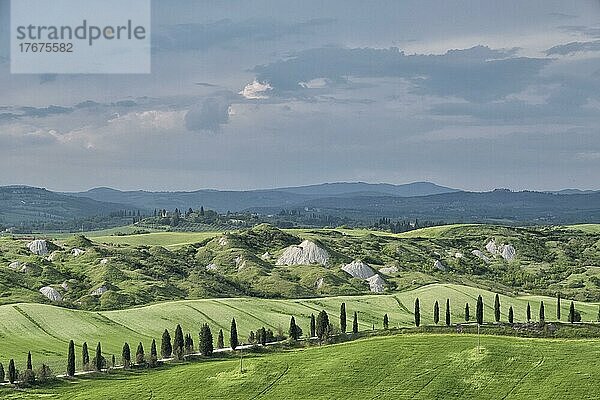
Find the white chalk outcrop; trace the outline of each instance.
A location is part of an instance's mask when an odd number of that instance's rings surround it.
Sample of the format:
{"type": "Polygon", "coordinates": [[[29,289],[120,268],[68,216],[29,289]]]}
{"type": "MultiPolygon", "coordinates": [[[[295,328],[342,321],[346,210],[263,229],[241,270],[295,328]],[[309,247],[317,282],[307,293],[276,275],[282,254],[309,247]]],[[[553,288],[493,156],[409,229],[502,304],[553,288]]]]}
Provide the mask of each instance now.
{"type": "Polygon", "coordinates": [[[218,271],[218,269],[219,269],[217,265],[213,263],[212,263],[208,265],[204,268],[208,271],[218,271]]]}
{"type": "Polygon", "coordinates": [[[498,254],[498,248],[496,244],[495,239],[491,239],[486,245],[485,247],[488,252],[494,255],[498,254]]]}
{"type": "Polygon", "coordinates": [[[306,240],[300,244],[287,247],[277,261],[275,265],[286,265],[290,266],[297,265],[307,265],[316,264],[325,266],[329,258],[329,253],[324,249],[313,242],[306,240]]]}
{"type": "Polygon", "coordinates": [[[99,261],[99,262],[101,265],[105,265],[108,264],[109,260],[106,258],[104,258],[99,261]]]}
{"type": "Polygon", "coordinates": [[[439,270],[444,272],[447,271],[447,267],[439,260],[436,260],[434,263],[434,268],[438,269],[439,270]]]}
{"type": "Polygon", "coordinates": [[[504,245],[502,249],[501,255],[505,260],[509,261],[513,261],[516,256],[516,249],[511,245],[504,245]]]}
{"type": "Polygon", "coordinates": [[[391,266],[393,267],[384,267],[380,269],[379,268],[379,272],[384,274],[387,275],[391,275],[396,273],[399,271],[397,267],[395,266],[391,266]]]}
{"type": "Polygon", "coordinates": [[[34,240],[27,245],[27,246],[31,252],[37,255],[44,255],[48,253],[48,248],[47,243],[45,240],[41,240],[37,239],[39,240],[34,240]]]}
{"type": "Polygon", "coordinates": [[[515,247],[509,244],[504,244],[496,245],[495,239],[491,239],[486,245],[486,250],[493,255],[500,256],[507,261],[511,261],[515,259],[516,255],[516,251],[515,247]]]}
{"type": "Polygon", "coordinates": [[[49,286],[46,286],[39,289],[39,292],[45,296],[52,301],[62,301],[62,297],[59,292],[55,289],[49,286]]]}
{"type": "Polygon", "coordinates": [[[9,263],[9,268],[14,269],[14,270],[19,269],[20,265],[21,267],[21,262],[17,261],[16,261],[9,263]]]}
{"type": "Polygon", "coordinates": [[[100,296],[107,291],[108,291],[108,288],[106,286],[102,286],[92,291],[90,294],[94,296],[100,296]]]}
{"type": "Polygon", "coordinates": [[[353,277],[365,280],[369,285],[371,291],[377,293],[383,292],[385,283],[385,280],[378,274],[367,264],[360,260],[356,260],[352,262],[343,266],[341,269],[353,277]]]}
{"type": "Polygon", "coordinates": [[[76,257],[85,253],[85,251],[81,249],[77,248],[75,248],[71,250],[71,254],[76,257]]]}
{"type": "Polygon", "coordinates": [[[341,269],[352,276],[356,278],[365,279],[369,278],[375,275],[375,271],[368,265],[360,260],[356,260],[352,262],[343,266],[341,269]]]}
{"type": "Polygon", "coordinates": [[[238,271],[240,271],[245,268],[246,264],[246,261],[243,256],[240,255],[236,257],[235,262],[236,267],[238,271]]]}
{"type": "Polygon", "coordinates": [[[476,249],[472,251],[471,254],[479,258],[485,262],[489,262],[490,260],[483,252],[477,249],[476,249]]]}
{"type": "Polygon", "coordinates": [[[324,278],[322,277],[318,279],[316,280],[318,281],[316,281],[314,286],[318,289],[320,289],[324,284],[324,278]]]}
{"type": "Polygon", "coordinates": [[[379,275],[377,274],[366,279],[370,287],[371,292],[380,293],[384,291],[385,280],[379,275]]]}

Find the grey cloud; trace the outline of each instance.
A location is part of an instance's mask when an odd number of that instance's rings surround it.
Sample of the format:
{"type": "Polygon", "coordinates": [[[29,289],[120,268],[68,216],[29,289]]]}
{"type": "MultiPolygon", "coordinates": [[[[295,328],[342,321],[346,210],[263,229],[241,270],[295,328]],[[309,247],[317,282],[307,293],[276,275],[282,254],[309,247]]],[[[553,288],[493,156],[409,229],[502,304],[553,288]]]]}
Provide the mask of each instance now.
{"type": "Polygon", "coordinates": [[[65,107],[59,106],[51,105],[47,107],[38,108],[34,107],[20,107],[19,110],[23,113],[18,117],[35,117],[40,118],[58,114],[64,114],[69,113],[73,111],[73,109],[69,107],[65,107]]]}
{"type": "Polygon", "coordinates": [[[592,37],[600,37],[600,27],[587,26],[581,25],[565,25],[558,28],[563,31],[572,33],[581,34],[592,37]]]}
{"type": "Polygon", "coordinates": [[[385,49],[365,48],[320,48],[307,50],[297,53],[290,58],[254,68],[258,81],[267,82],[280,91],[300,91],[299,83],[319,78],[325,78],[335,82],[343,82],[349,77],[397,77],[409,80],[415,87],[417,93],[444,96],[455,96],[478,101],[491,101],[521,90],[528,85],[551,60],[535,58],[513,57],[517,49],[503,50],[496,50],[481,46],[460,50],[450,50],[440,55],[408,55],[396,48],[385,49]]]}
{"type": "Polygon", "coordinates": [[[545,51],[546,55],[571,55],[575,53],[587,51],[600,51],[600,40],[593,40],[595,41],[579,42],[572,42],[565,44],[554,46],[545,51]]]}
{"type": "Polygon", "coordinates": [[[40,75],[40,84],[43,84],[55,81],[57,77],[57,75],[55,74],[44,74],[40,75]]]}
{"type": "Polygon", "coordinates": [[[597,118],[597,110],[586,106],[591,99],[600,100],[600,80],[589,77],[582,78],[562,76],[553,76],[542,79],[536,83],[543,83],[557,87],[548,90],[548,96],[543,102],[533,103],[518,99],[510,99],[488,103],[465,102],[444,103],[432,105],[430,112],[436,115],[457,116],[468,116],[491,121],[519,122],[552,121],[559,123],[572,122],[584,118],[597,118]]]}
{"type": "Polygon", "coordinates": [[[197,23],[171,25],[158,28],[153,33],[153,46],[158,50],[203,50],[217,46],[232,46],[242,41],[246,43],[250,41],[269,41],[296,34],[310,33],[312,28],[331,23],[334,19],[324,18],[294,23],[284,23],[271,19],[253,19],[235,22],[229,19],[225,19],[212,23],[201,24],[197,23]]]}
{"type": "Polygon", "coordinates": [[[216,132],[220,130],[221,125],[226,124],[229,120],[229,108],[231,104],[223,98],[216,98],[212,97],[207,99],[201,104],[195,106],[188,111],[185,116],[185,122],[187,130],[196,131],[200,131],[204,130],[209,131],[216,132]]]}

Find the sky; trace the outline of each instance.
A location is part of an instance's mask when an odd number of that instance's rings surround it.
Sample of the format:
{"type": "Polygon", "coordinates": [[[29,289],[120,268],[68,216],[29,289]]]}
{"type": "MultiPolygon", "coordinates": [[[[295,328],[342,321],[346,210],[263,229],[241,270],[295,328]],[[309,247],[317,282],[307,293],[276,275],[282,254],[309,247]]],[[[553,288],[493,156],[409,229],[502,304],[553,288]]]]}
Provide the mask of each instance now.
{"type": "Polygon", "coordinates": [[[361,1],[165,0],[152,2],[152,74],[120,75],[10,75],[9,54],[9,0],[0,0],[0,185],[22,184],[72,192],[102,186],[131,190],[255,189],[343,181],[403,183],[425,181],[468,190],[484,191],[502,187],[517,190],[600,189],[600,1],[411,1],[361,1]]]}

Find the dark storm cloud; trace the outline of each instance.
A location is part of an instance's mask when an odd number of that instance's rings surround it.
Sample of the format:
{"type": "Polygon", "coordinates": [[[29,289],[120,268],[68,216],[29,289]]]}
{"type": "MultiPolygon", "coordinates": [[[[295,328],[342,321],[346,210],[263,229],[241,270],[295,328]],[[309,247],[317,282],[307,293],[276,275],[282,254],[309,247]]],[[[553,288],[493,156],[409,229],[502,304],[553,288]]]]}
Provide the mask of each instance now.
{"type": "Polygon", "coordinates": [[[414,85],[418,93],[442,96],[455,96],[478,101],[488,101],[500,98],[523,89],[551,60],[536,58],[514,57],[516,49],[506,50],[497,50],[484,46],[478,46],[467,49],[459,50],[450,50],[440,55],[408,55],[396,48],[385,49],[363,48],[322,48],[306,50],[295,54],[289,59],[255,67],[258,81],[267,82],[280,91],[292,91],[300,89],[300,83],[319,78],[325,78],[335,82],[343,81],[349,77],[395,77],[407,79],[414,85]]]}
{"type": "Polygon", "coordinates": [[[191,131],[207,131],[218,132],[223,124],[226,124],[229,120],[229,108],[231,104],[230,102],[223,98],[218,98],[212,97],[207,99],[202,103],[191,108],[185,115],[185,124],[187,129],[191,131]]]}
{"type": "Polygon", "coordinates": [[[543,102],[534,103],[519,99],[509,99],[492,103],[470,102],[439,103],[432,106],[430,110],[434,115],[457,116],[468,116],[484,120],[516,123],[554,122],[559,123],[567,121],[573,123],[582,119],[595,120],[598,114],[597,108],[585,107],[591,100],[600,100],[600,77],[579,77],[559,75],[541,79],[535,83],[550,85],[553,89],[547,89],[547,97],[543,102]]]}

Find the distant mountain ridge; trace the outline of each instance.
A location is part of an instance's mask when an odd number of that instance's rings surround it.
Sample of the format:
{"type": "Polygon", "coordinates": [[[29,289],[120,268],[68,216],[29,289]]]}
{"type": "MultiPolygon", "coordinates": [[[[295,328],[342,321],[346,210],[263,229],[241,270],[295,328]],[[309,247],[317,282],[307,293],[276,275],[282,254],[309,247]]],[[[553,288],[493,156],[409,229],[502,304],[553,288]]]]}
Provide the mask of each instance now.
{"type": "Polygon", "coordinates": [[[154,209],[180,210],[207,208],[222,212],[250,211],[265,215],[274,214],[287,210],[323,216],[332,216],[367,225],[383,217],[410,220],[414,219],[450,222],[479,222],[547,224],[600,223],[600,192],[575,190],[571,189],[555,192],[513,191],[500,189],[489,192],[466,192],[425,182],[418,182],[404,185],[372,184],[361,182],[346,183],[342,182],[307,186],[241,191],[202,190],[187,192],[122,191],[105,187],[78,193],[60,193],[27,186],[10,186],[0,187],[0,227],[15,227],[34,226],[38,229],[55,229],[62,226],[70,230],[77,219],[94,219],[89,223],[96,228],[99,224],[97,216],[103,216],[102,226],[113,226],[120,223],[132,223],[118,217],[132,217],[140,211],[142,215],[151,214],[154,209]]]}
{"type": "Polygon", "coordinates": [[[391,195],[403,197],[424,196],[435,194],[458,192],[459,190],[441,186],[428,182],[420,182],[398,185],[381,183],[375,184],[360,182],[340,182],[305,186],[239,191],[205,189],[194,191],[155,192],[143,191],[121,191],[109,188],[95,188],[85,192],[71,193],[62,193],[70,196],[85,197],[99,201],[129,204],[133,206],[148,209],[175,208],[186,209],[190,207],[197,208],[202,206],[222,212],[231,211],[239,211],[256,207],[276,207],[281,208],[290,207],[309,200],[326,197],[381,196],[391,195]]]}

